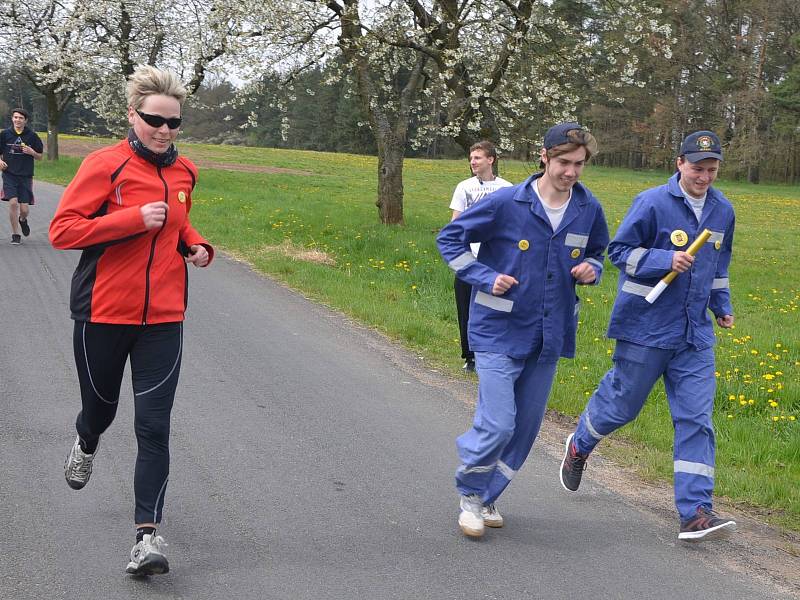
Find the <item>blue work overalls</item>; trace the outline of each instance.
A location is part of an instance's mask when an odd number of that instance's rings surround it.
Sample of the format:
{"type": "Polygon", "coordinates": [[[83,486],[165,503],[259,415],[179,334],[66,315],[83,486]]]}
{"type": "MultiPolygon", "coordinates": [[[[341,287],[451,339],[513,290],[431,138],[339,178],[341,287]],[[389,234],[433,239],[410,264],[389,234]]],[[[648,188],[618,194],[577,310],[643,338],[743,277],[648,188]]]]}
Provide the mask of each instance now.
{"type": "Polygon", "coordinates": [[[617,340],[612,369],[607,372],[581,415],[573,440],[579,453],[589,453],[602,438],[636,418],[658,377],[663,377],[674,428],[674,486],[676,507],[683,521],[693,517],[700,505],[711,509],[715,463],[715,439],[711,417],[715,390],[714,343],[713,323],[708,310],[718,317],[733,314],[730,298],[728,275],[735,221],[732,205],[719,191],[709,188],[700,220],[696,218],[679,185],[677,172],[665,185],[647,190],[635,199],[609,247],[609,260],[620,269],[617,294],[607,335],[617,340]],[[692,269],[677,276],[652,306],[644,298],[658,281],[670,271],[674,252],[685,249],[707,227],[713,234],[697,254],[692,269]]]}
{"type": "Polygon", "coordinates": [[[541,424],[559,356],[574,357],[579,302],[570,270],[581,262],[588,262],[594,269],[599,283],[603,267],[603,253],[608,242],[608,230],[600,203],[582,184],[576,184],[562,221],[555,232],[530,183],[542,174],[537,174],[518,185],[498,190],[470,208],[443,228],[437,239],[440,253],[457,276],[473,286],[469,325],[469,342],[476,355],[476,367],[479,378],[479,396],[472,428],[457,439],[457,446],[461,464],[456,473],[456,484],[462,495],[479,494],[486,504],[497,498],[526,459],[541,424]],[[511,275],[520,282],[501,296],[491,294],[496,277],[501,274],[511,275]],[[470,251],[470,242],[482,242],[477,260],[470,251]]]}

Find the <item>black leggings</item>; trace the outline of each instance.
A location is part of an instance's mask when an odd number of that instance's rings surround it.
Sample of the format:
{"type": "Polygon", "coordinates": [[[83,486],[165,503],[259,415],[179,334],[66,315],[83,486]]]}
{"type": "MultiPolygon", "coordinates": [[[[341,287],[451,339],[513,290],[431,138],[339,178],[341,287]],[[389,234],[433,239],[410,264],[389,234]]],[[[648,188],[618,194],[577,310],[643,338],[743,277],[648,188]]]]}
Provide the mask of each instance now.
{"type": "Polygon", "coordinates": [[[182,322],[140,326],[99,324],[75,321],[73,343],[82,400],[82,409],[77,418],[76,427],[78,434],[88,450],[96,447],[99,439],[115,418],[125,364],[130,356],[135,412],[135,431],[138,447],[134,478],[135,506],[135,524],[160,523],[169,470],[169,446],[170,416],[179,375],[182,350],[182,322]]]}
{"type": "Polygon", "coordinates": [[[471,285],[455,277],[454,282],[454,287],[460,335],[462,358],[467,359],[474,360],[474,352],[470,349],[468,341],[468,324],[472,287],[471,285]]]}

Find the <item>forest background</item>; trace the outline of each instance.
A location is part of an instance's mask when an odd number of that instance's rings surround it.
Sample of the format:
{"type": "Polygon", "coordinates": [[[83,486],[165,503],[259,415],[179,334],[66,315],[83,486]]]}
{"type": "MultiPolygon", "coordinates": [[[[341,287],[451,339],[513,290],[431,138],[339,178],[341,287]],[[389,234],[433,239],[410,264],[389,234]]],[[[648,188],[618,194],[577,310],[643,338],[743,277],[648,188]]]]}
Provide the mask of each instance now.
{"type": "Polygon", "coordinates": [[[465,156],[465,146],[485,136],[499,142],[506,157],[531,161],[545,128],[561,115],[580,119],[602,143],[596,164],[637,169],[672,169],[676,147],[684,133],[702,127],[720,133],[726,148],[724,177],[752,182],[798,182],[800,173],[800,4],[792,0],[697,0],[548,2],[539,4],[528,0],[460,3],[462,12],[448,21],[446,12],[457,5],[436,0],[421,14],[422,5],[408,0],[405,12],[367,19],[367,3],[343,0],[340,13],[321,13],[317,2],[284,3],[281,14],[295,12],[271,29],[259,26],[258,18],[276,20],[267,1],[245,21],[234,13],[225,13],[224,28],[214,18],[215,3],[202,15],[198,7],[188,16],[170,3],[156,3],[153,14],[137,14],[133,2],[92,2],[93,13],[79,1],[58,4],[49,0],[11,1],[1,11],[0,39],[9,50],[0,68],[0,115],[21,105],[32,113],[32,126],[57,138],[58,132],[91,135],[118,134],[125,124],[119,103],[109,108],[105,98],[119,99],[119,83],[137,62],[152,62],[178,69],[189,81],[192,95],[185,110],[184,140],[376,155],[386,146],[373,111],[403,94],[415,96],[389,116],[407,126],[400,150],[405,157],[448,158],[465,156]],[[504,42],[523,65],[507,65],[501,76],[516,82],[503,107],[494,87],[478,85],[480,62],[487,64],[489,77],[500,68],[504,42]],[[460,113],[461,130],[453,126],[453,84],[435,85],[447,75],[448,64],[468,88],[461,103],[481,105],[478,119],[460,113]],[[387,90],[364,93],[358,65],[348,51],[356,42],[372,62],[367,66],[387,90]],[[410,46],[447,46],[452,60],[441,62],[430,51],[419,70],[410,46]],[[170,22],[147,27],[158,11],[184,23],[178,41],[169,39],[170,22]],[[435,39],[424,25],[437,23],[478,44],[469,50],[469,40],[435,39]],[[521,45],[489,25],[502,19],[527,32],[521,45]],[[346,8],[360,11],[362,29],[346,44],[346,8]],[[530,90],[529,111],[510,107],[509,97],[524,96],[530,90]],[[568,53],[577,34],[590,50],[581,55],[568,53]],[[470,19],[477,15],[489,19],[470,31],[470,19]],[[613,28],[626,28],[624,40],[615,38],[613,28]],[[313,5],[317,14],[302,13],[303,5],[313,5]],[[471,56],[457,64],[458,51],[471,56]],[[550,105],[562,103],[561,114],[550,105]],[[573,91],[567,98],[558,88],[573,91]],[[323,36],[310,45],[313,34],[323,36]]]}

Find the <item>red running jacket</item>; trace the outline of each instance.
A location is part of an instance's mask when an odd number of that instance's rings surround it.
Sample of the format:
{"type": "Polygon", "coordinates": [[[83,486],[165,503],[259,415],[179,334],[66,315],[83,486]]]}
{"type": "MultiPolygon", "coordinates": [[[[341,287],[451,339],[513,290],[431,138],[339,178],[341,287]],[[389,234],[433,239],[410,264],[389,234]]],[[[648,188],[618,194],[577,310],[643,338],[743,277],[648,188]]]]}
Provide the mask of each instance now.
{"type": "Polygon", "coordinates": [[[210,262],[214,254],[213,248],[190,224],[191,194],[198,176],[195,164],[180,156],[172,166],[158,167],[135,154],[126,139],[113,146],[96,151],[87,156],[63,195],[50,226],[50,241],[56,249],[79,249],[83,252],[72,279],[70,306],[72,319],[97,323],[139,325],[183,321],[187,302],[188,270],[184,258],[192,245],[201,244],[208,250],[210,262]],[[164,200],[168,205],[166,221],[160,229],[146,230],[140,210],[141,205],[164,200]]]}

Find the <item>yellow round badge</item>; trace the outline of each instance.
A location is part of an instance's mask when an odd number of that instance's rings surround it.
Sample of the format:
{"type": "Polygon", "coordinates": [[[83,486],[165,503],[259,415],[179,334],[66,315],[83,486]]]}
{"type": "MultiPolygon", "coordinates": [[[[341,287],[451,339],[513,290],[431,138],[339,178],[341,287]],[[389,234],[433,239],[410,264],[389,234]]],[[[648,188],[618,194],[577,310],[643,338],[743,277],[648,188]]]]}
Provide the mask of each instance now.
{"type": "Polygon", "coordinates": [[[181,190],[181,191],[178,192],[178,201],[182,203],[185,203],[186,201],[186,196],[185,192],[181,190]]]}
{"type": "Polygon", "coordinates": [[[528,241],[528,240],[523,239],[518,242],[518,246],[520,250],[525,251],[529,249],[530,245],[528,241]]]}
{"type": "Polygon", "coordinates": [[[579,257],[580,255],[580,249],[576,248],[571,251],[571,257],[574,259],[579,257]]]}
{"type": "Polygon", "coordinates": [[[673,244],[678,247],[684,247],[688,242],[688,235],[682,230],[674,230],[671,234],[670,238],[673,244]]]}
{"type": "Polygon", "coordinates": [[[720,240],[716,240],[714,244],[715,249],[718,250],[721,248],[721,242],[720,240]]]}

